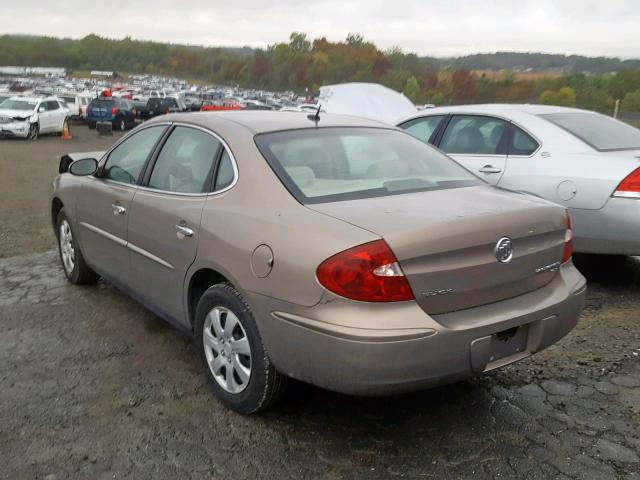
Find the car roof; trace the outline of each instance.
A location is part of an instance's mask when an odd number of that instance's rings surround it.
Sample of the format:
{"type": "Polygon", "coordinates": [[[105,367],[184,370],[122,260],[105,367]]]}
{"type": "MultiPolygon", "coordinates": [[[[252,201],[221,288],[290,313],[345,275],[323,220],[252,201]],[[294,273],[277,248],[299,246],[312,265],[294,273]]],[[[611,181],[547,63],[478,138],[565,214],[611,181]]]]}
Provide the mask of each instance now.
{"type": "Polygon", "coordinates": [[[290,130],[319,127],[355,127],[394,128],[387,124],[360,117],[335,114],[320,114],[320,119],[317,123],[308,118],[309,112],[254,111],[231,111],[179,113],[171,114],[168,118],[164,116],[157,117],[149,122],[162,122],[167,120],[190,123],[214,129],[221,123],[243,127],[254,134],[285,130],[290,130]]]}
{"type": "Polygon", "coordinates": [[[597,113],[588,110],[566,107],[550,105],[530,104],[476,104],[474,105],[463,105],[439,107],[431,108],[419,111],[419,112],[401,120],[401,122],[414,118],[430,115],[453,113],[467,113],[490,114],[500,115],[519,114],[541,115],[545,114],[562,113],[597,113]]]}

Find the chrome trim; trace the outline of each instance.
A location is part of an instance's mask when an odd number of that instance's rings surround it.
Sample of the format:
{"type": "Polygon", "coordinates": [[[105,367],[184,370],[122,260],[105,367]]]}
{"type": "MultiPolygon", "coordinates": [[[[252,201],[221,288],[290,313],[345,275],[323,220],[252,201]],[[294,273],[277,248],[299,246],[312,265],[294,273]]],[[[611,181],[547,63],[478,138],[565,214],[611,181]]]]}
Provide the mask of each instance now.
{"type": "Polygon", "coordinates": [[[611,196],[618,198],[630,198],[639,199],[640,197],[640,192],[620,191],[615,191],[613,195],[611,196]]]}
{"type": "Polygon", "coordinates": [[[85,222],[80,222],[80,225],[108,239],[113,241],[118,244],[125,247],[126,247],[128,242],[112,234],[92,225],[85,222]]]}
{"type": "Polygon", "coordinates": [[[160,258],[141,248],[137,246],[127,242],[127,248],[134,252],[139,254],[150,260],[151,260],[163,266],[172,270],[176,270],[174,266],[160,258]]]}

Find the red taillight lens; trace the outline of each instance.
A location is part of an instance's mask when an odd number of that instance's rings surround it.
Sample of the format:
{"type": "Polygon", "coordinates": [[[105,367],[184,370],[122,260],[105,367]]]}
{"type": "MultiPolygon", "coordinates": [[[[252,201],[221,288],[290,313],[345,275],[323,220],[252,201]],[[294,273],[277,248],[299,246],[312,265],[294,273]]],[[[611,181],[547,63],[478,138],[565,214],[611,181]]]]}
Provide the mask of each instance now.
{"type": "Polygon", "coordinates": [[[111,110],[112,116],[113,116],[117,115],[119,112],[118,108],[114,107],[112,107],[112,112],[111,110]]]}
{"type": "Polygon", "coordinates": [[[327,289],[341,296],[355,300],[373,302],[389,302],[406,301],[414,299],[413,294],[406,278],[400,267],[394,254],[384,240],[378,240],[343,251],[333,256],[321,263],[316,272],[319,282],[327,289]]]}
{"type": "Polygon", "coordinates": [[[572,257],[573,251],[572,238],[573,240],[572,224],[570,216],[568,212],[565,212],[565,223],[566,227],[564,247],[561,263],[565,263],[569,261],[572,257]]]}
{"type": "Polygon", "coordinates": [[[640,167],[626,177],[618,186],[614,192],[613,196],[618,197],[636,198],[640,198],[640,167]]]}

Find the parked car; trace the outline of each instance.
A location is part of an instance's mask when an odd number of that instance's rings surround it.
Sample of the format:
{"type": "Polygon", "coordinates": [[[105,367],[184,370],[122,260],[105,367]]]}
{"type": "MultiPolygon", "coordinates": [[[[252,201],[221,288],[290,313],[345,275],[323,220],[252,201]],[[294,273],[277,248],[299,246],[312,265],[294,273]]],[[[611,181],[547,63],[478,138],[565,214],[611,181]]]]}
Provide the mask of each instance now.
{"type": "Polygon", "coordinates": [[[128,128],[135,127],[134,105],[132,100],[125,99],[109,96],[100,96],[92,100],[87,108],[87,121],[90,128],[96,128],[96,123],[101,122],[110,122],[114,128],[123,131],[128,128]]]}
{"type": "Polygon", "coordinates": [[[556,342],[576,325],[585,297],[585,281],[571,262],[571,229],[566,209],[545,200],[490,186],[429,145],[382,123],[331,114],[312,119],[298,113],[262,112],[218,112],[214,114],[177,114],[153,119],[132,131],[105,153],[64,156],[52,187],[50,207],[64,272],[72,283],[92,283],[101,275],[195,338],[198,353],[215,395],[227,406],[243,413],[259,411],[278,399],[289,376],[343,393],[368,395],[404,392],[465,378],[520,360],[556,342]]]}
{"type": "Polygon", "coordinates": [[[56,97],[23,97],[15,96],[4,100],[0,106],[0,136],[11,136],[34,140],[42,133],[61,133],[68,118],[69,112],[64,103],[56,97]]]}
{"type": "Polygon", "coordinates": [[[181,103],[179,98],[171,97],[166,97],[162,98],[158,97],[153,97],[148,100],[145,108],[139,110],[139,118],[148,119],[161,115],[172,113],[182,112],[186,110],[186,107],[181,103]]]}
{"type": "Polygon", "coordinates": [[[200,111],[220,111],[239,110],[243,110],[244,106],[238,101],[234,99],[230,99],[226,99],[214,100],[206,100],[202,103],[200,111]]]}
{"type": "Polygon", "coordinates": [[[69,116],[73,119],[77,119],[82,118],[81,103],[81,99],[80,95],[69,93],[58,94],[58,98],[64,102],[66,107],[69,111],[69,116]]]}
{"type": "Polygon", "coordinates": [[[80,104],[80,114],[82,119],[85,120],[87,119],[87,108],[90,103],[95,97],[95,95],[81,94],[78,97],[80,104]]]}
{"type": "Polygon", "coordinates": [[[399,126],[422,140],[433,144],[489,183],[510,189],[529,193],[566,206],[570,211],[574,222],[575,252],[640,256],[640,130],[610,117],[586,110],[542,105],[473,105],[433,108],[400,121],[399,126]]]}

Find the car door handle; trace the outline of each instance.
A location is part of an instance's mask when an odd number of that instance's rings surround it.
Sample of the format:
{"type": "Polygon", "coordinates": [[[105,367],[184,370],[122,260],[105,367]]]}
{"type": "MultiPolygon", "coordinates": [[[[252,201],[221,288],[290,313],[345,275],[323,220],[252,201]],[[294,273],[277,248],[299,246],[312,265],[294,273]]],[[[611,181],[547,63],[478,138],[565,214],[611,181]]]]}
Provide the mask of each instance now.
{"type": "Polygon", "coordinates": [[[499,168],[494,167],[491,165],[485,165],[485,166],[479,169],[478,171],[482,173],[493,174],[500,173],[502,170],[499,168]]]}
{"type": "Polygon", "coordinates": [[[183,225],[179,224],[175,225],[175,226],[177,233],[178,239],[182,239],[186,237],[191,237],[194,235],[194,231],[191,229],[183,225]]]}
{"type": "Polygon", "coordinates": [[[124,215],[126,212],[126,208],[120,205],[116,204],[112,204],[112,209],[114,217],[115,216],[124,215]]]}

